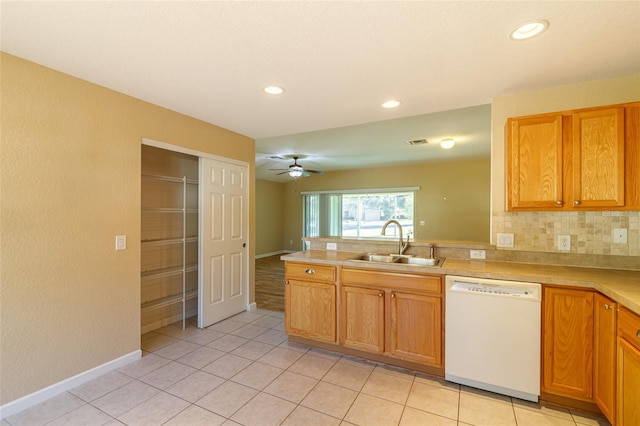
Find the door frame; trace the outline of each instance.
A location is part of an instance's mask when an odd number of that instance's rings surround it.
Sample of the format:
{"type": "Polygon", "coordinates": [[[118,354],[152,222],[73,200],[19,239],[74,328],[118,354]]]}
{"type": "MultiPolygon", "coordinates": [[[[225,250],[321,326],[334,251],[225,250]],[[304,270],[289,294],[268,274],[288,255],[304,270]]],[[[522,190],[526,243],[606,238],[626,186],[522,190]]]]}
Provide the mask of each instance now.
{"type": "MultiPolygon", "coordinates": [[[[247,176],[248,182],[251,182],[250,168],[250,164],[244,161],[229,158],[168,143],[147,138],[142,138],[142,145],[146,145],[193,156],[198,157],[200,164],[200,158],[206,158],[247,167],[247,176]]],[[[245,277],[245,281],[243,285],[246,297],[245,300],[246,311],[250,311],[251,307],[249,300],[250,263],[249,258],[251,240],[248,239],[246,250],[246,258],[247,260],[244,273],[245,277]]],[[[202,278],[201,272],[202,268],[202,260],[199,253],[198,260],[198,297],[201,297],[200,291],[202,278]]],[[[249,213],[251,209],[251,193],[248,194],[246,218],[247,222],[247,229],[250,235],[250,226],[249,213]]],[[[202,241],[202,227],[200,226],[201,216],[200,205],[198,211],[198,235],[199,241],[202,241]]],[[[199,302],[198,307],[198,317],[201,318],[201,305],[199,302]]],[[[198,196],[200,197],[201,186],[199,183],[198,188],[198,196]]]]}

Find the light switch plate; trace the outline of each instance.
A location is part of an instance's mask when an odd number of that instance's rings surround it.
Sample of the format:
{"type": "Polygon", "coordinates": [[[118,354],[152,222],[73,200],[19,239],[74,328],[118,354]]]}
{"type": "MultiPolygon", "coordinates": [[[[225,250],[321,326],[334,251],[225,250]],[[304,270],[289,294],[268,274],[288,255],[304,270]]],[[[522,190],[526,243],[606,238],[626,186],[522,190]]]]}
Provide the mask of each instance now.
{"type": "Polygon", "coordinates": [[[115,237],[115,250],[119,251],[120,250],[125,250],[126,248],[126,235],[119,235],[115,237]]]}
{"type": "Polygon", "coordinates": [[[502,248],[513,248],[514,246],[514,234],[510,233],[498,233],[497,236],[497,247],[502,248]]]}
{"type": "Polygon", "coordinates": [[[329,250],[337,250],[337,243],[327,243],[326,245],[326,249],[329,250]]]}

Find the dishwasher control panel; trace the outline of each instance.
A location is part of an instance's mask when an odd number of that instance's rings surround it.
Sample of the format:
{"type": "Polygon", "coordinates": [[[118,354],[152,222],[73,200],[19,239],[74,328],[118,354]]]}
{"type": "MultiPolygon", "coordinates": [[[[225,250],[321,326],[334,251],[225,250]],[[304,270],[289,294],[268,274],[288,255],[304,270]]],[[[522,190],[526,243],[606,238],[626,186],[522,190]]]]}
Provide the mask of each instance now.
{"type": "Polygon", "coordinates": [[[540,300],[541,294],[541,285],[537,283],[528,283],[511,281],[452,276],[447,276],[446,283],[447,281],[446,292],[465,292],[479,294],[535,300],[540,300]]]}

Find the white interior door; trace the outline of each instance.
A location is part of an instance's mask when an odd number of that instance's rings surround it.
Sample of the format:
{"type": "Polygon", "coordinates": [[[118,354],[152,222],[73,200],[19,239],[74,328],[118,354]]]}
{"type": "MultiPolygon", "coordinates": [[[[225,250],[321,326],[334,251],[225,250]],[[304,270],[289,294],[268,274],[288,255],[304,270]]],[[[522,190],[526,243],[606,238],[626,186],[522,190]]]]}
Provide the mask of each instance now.
{"type": "Polygon", "coordinates": [[[247,253],[248,225],[248,166],[200,157],[200,266],[198,327],[203,328],[245,310],[248,303],[248,268],[247,253]]]}

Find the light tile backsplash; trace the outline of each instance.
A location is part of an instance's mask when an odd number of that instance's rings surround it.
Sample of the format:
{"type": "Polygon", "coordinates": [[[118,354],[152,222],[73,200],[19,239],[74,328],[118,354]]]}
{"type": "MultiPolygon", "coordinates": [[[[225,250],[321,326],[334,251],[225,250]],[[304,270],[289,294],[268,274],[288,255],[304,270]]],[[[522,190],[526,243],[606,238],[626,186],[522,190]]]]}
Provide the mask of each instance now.
{"type": "Polygon", "coordinates": [[[514,247],[500,250],[510,250],[617,256],[640,256],[640,211],[581,211],[579,212],[503,212],[493,213],[492,220],[492,241],[497,241],[497,233],[512,233],[514,237],[514,247]],[[571,235],[571,251],[560,251],[557,247],[558,235],[571,235]],[[622,244],[613,243],[613,231],[617,228],[623,228],[627,230],[627,244],[622,244]]]}

